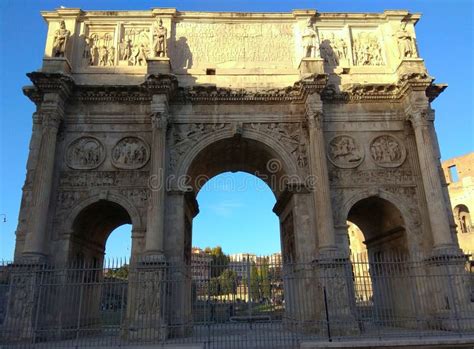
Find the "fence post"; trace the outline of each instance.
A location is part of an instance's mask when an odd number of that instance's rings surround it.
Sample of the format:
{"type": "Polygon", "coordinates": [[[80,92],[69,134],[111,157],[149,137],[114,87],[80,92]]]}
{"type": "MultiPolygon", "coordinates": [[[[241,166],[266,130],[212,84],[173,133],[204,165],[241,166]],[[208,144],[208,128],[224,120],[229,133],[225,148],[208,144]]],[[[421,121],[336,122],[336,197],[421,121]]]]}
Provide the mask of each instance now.
{"type": "Polygon", "coordinates": [[[84,278],[85,277],[81,278],[81,283],[79,299],[78,315],[76,329],[76,347],[79,345],[78,340],[79,342],[80,326],[81,320],[82,306],[84,289],[85,285],[84,282],[84,278]]]}
{"type": "Polygon", "coordinates": [[[38,324],[41,302],[41,296],[42,292],[41,292],[44,279],[44,270],[41,270],[41,274],[40,281],[38,285],[38,298],[36,306],[35,321],[33,329],[33,343],[36,343],[36,336],[38,328],[38,324]]]}

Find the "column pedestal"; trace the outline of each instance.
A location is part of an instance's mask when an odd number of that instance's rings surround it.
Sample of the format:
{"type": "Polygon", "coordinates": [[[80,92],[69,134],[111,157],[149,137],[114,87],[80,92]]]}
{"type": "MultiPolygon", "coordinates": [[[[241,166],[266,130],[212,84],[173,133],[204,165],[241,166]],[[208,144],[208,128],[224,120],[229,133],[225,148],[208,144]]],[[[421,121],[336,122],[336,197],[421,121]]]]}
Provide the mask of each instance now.
{"type": "Polygon", "coordinates": [[[127,317],[127,325],[123,334],[125,338],[131,341],[157,342],[165,340],[168,335],[168,328],[165,315],[165,299],[168,286],[167,278],[168,266],[164,263],[153,263],[146,261],[139,261],[129,276],[129,283],[127,317]]]}

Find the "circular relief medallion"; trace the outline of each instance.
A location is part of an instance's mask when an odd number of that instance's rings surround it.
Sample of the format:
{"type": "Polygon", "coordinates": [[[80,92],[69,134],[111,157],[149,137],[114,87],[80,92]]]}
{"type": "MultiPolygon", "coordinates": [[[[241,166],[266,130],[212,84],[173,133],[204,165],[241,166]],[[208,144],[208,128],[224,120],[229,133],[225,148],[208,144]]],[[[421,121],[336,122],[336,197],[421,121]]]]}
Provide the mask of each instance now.
{"type": "Polygon", "coordinates": [[[104,161],[105,157],[105,151],[104,147],[101,142],[97,139],[92,137],[81,137],[71,142],[68,147],[66,153],[66,162],[68,166],[74,169],[92,169],[96,168],[104,161]]]}
{"type": "Polygon", "coordinates": [[[332,138],[328,145],[328,157],[331,162],[336,166],[342,168],[355,168],[362,162],[364,157],[364,153],[362,148],[356,141],[353,137],[346,135],[339,135],[332,138]]]}
{"type": "Polygon", "coordinates": [[[382,167],[397,167],[401,165],[404,161],[406,156],[406,151],[404,147],[398,139],[393,136],[389,135],[381,135],[383,136],[378,136],[373,139],[370,144],[370,153],[372,158],[376,164],[382,167]]]}
{"type": "Polygon", "coordinates": [[[150,155],[150,150],[148,144],[140,138],[136,137],[126,137],[122,139],[113,147],[111,157],[112,162],[115,167],[123,169],[137,169],[142,167],[148,162],[150,155]]]}

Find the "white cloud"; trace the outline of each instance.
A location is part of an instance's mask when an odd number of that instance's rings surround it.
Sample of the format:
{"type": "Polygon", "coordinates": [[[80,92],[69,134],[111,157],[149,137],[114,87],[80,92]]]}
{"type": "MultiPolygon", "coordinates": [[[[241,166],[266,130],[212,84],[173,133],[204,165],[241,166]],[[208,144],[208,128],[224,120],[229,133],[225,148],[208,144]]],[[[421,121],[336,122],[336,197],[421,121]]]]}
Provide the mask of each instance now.
{"type": "Polygon", "coordinates": [[[205,206],[205,208],[209,209],[215,214],[220,216],[229,217],[235,209],[245,206],[240,202],[225,200],[227,201],[222,201],[216,204],[212,205],[205,206]]]}

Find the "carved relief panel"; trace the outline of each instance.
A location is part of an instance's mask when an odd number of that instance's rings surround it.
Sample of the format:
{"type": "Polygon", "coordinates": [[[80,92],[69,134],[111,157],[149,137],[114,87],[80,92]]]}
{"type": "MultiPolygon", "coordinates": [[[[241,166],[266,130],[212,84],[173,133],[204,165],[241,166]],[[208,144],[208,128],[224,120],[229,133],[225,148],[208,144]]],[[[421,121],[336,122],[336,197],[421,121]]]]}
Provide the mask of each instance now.
{"type": "Polygon", "coordinates": [[[397,167],[401,165],[404,161],[406,156],[406,151],[404,146],[398,139],[393,136],[389,135],[382,135],[374,138],[370,143],[370,151],[371,157],[376,164],[382,167],[397,167]]]}
{"type": "Polygon", "coordinates": [[[333,29],[320,29],[319,32],[320,42],[320,46],[321,58],[323,58],[325,63],[330,66],[349,65],[349,45],[344,34],[343,30],[333,29]]]}
{"type": "Polygon", "coordinates": [[[140,138],[136,137],[125,137],[120,140],[112,149],[111,154],[111,160],[113,165],[118,168],[123,169],[137,169],[142,167],[148,162],[150,155],[150,150],[148,145],[145,141],[140,138]]]}
{"type": "Polygon", "coordinates": [[[336,166],[342,168],[352,168],[356,167],[363,161],[364,157],[364,153],[363,148],[353,137],[346,135],[340,135],[336,136],[330,140],[327,148],[328,156],[329,160],[336,166]]]}
{"type": "Polygon", "coordinates": [[[380,35],[377,29],[351,28],[352,44],[352,53],[354,65],[359,66],[380,66],[385,64],[385,60],[380,35]]]}
{"type": "Polygon", "coordinates": [[[119,65],[132,66],[146,66],[146,59],[153,56],[153,53],[151,47],[152,41],[150,27],[146,26],[135,26],[125,25],[122,29],[122,34],[120,40],[118,53],[119,65]]]}
{"type": "Polygon", "coordinates": [[[103,67],[108,66],[116,66],[116,60],[117,49],[116,44],[116,34],[114,25],[104,25],[91,25],[87,26],[84,38],[84,46],[82,58],[83,58],[83,65],[88,66],[99,66],[103,67]]]}
{"type": "Polygon", "coordinates": [[[302,168],[306,167],[308,163],[307,144],[306,132],[302,123],[252,123],[248,125],[253,130],[259,131],[271,136],[274,139],[281,143],[289,152],[295,159],[298,167],[302,168]]]}
{"type": "Polygon", "coordinates": [[[294,54],[295,48],[294,44],[293,23],[287,23],[221,23],[185,22],[176,23],[176,27],[173,58],[176,66],[185,69],[212,64],[218,66],[232,67],[239,63],[249,62],[247,63],[265,62],[267,67],[270,61],[274,65],[283,66],[293,66],[295,59],[294,54]]]}
{"type": "Polygon", "coordinates": [[[96,168],[104,161],[106,154],[103,144],[96,138],[88,136],[89,137],[82,137],[75,140],[70,143],[67,148],[65,161],[70,168],[83,170],[96,168]]]}

